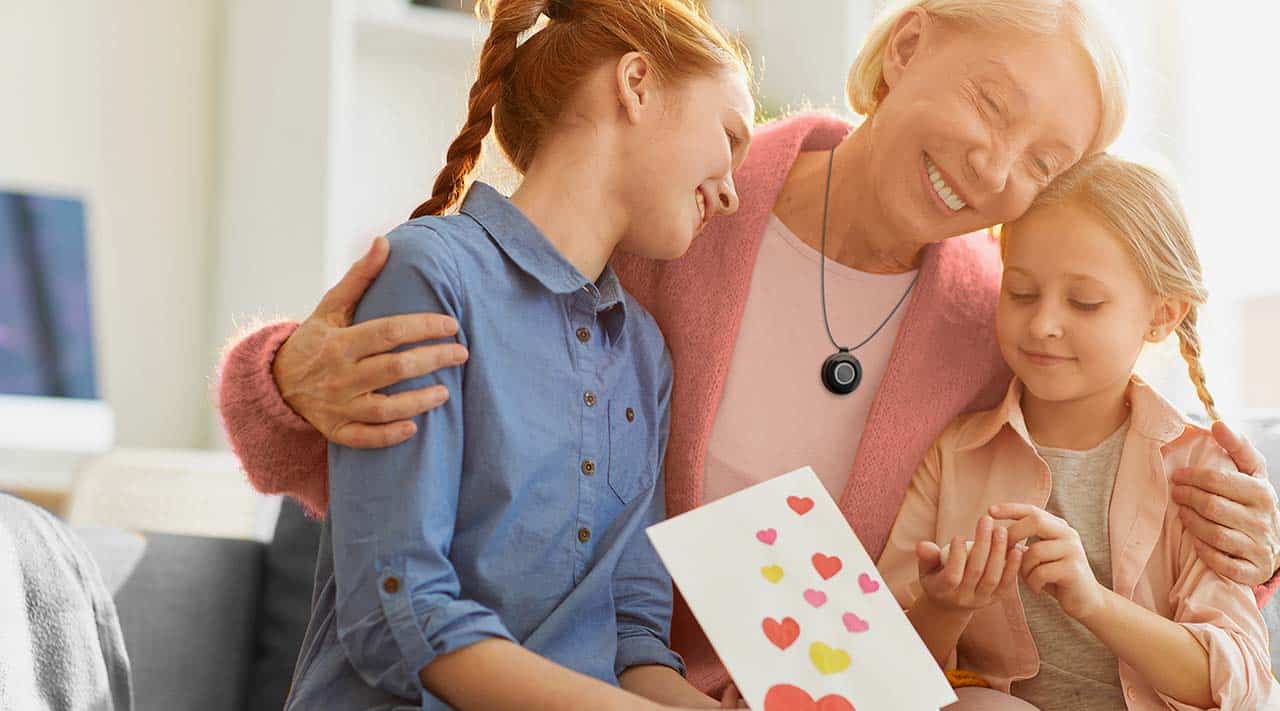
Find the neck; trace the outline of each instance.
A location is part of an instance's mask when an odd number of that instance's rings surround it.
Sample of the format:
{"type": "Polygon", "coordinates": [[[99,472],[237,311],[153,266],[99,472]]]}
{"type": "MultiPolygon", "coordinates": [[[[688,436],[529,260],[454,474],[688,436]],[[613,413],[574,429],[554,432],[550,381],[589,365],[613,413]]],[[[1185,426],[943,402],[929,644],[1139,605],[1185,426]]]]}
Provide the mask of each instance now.
{"type": "Polygon", "coordinates": [[[588,280],[595,282],[604,270],[624,232],[624,223],[608,181],[600,178],[609,173],[599,151],[582,150],[582,143],[566,141],[549,141],[542,146],[511,200],[566,259],[588,280]]]}
{"type": "Polygon", "coordinates": [[[1041,399],[1024,387],[1021,403],[1022,412],[1030,435],[1038,445],[1059,449],[1086,450],[1094,448],[1117,430],[1131,414],[1127,401],[1128,379],[1123,382],[1079,399],[1053,401],[1041,399]]]}
{"type": "MultiPolygon", "coordinates": [[[[889,230],[873,189],[872,170],[870,165],[869,122],[864,122],[836,148],[831,172],[829,206],[827,210],[826,256],[846,266],[869,273],[890,274],[902,273],[919,268],[925,244],[913,242],[889,230]]],[[[805,242],[815,249],[820,249],[825,194],[827,190],[829,151],[801,153],[786,180],[774,209],[776,215],[805,242]]]]}

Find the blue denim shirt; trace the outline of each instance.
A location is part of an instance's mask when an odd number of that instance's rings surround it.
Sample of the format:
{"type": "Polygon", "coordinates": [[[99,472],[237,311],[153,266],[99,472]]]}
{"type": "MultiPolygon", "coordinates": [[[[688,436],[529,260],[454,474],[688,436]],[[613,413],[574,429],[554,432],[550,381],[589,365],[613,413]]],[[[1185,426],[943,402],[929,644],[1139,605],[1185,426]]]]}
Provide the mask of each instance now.
{"type": "Polygon", "coordinates": [[[561,665],[615,685],[619,674],[631,666],[661,664],[683,671],[682,662],[668,647],[672,594],[670,579],[643,531],[665,516],[661,466],[667,438],[672,366],[655,321],[624,291],[610,268],[593,284],[580,274],[515,206],[488,185],[475,183],[457,216],[416,219],[392,232],[389,261],[356,310],[356,322],[411,312],[441,312],[455,317],[470,358],[467,365],[397,384],[387,394],[443,383],[452,395],[444,406],[416,419],[418,435],[395,447],[365,451],[330,445],[330,521],[317,565],[316,598],[288,709],[451,708],[422,688],[417,672],[438,657],[491,637],[511,640],[561,665]]]}

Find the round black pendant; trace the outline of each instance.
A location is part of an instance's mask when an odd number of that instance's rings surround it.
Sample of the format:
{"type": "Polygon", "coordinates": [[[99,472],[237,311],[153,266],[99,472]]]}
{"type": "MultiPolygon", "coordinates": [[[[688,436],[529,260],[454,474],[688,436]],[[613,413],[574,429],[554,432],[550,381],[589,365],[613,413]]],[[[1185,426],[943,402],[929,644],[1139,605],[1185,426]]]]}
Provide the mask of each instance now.
{"type": "Polygon", "coordinates": [[[860,384],[862,377],[862,367],[859,360],[848,351],[843,349],[828,358],[822,366],[821,375],[824,386],[831,392],[838,395],[847,395],[853,393],[860,384]]]}

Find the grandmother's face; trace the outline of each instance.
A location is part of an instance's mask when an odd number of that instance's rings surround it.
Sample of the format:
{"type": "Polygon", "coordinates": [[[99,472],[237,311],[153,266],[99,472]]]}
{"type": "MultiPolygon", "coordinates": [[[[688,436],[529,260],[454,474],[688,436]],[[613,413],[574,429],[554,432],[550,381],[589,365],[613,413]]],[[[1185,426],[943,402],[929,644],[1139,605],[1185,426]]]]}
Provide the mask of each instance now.
{"type": "Polygon", "coordinates": [[[1083,157],[1095,139],[1101,120],[1101,99],[1090,61],[1077,46],[1066,38],[1025,37],[1012,32],[990,33],[949,26],[918,12],[903,17],[886,52],[884,76],[889,90],[871,120],[871,157],[876,197],[890,228],[916,242],[932,242],[1006,222],[1023,215],[1041,189],[1083,157]]]}

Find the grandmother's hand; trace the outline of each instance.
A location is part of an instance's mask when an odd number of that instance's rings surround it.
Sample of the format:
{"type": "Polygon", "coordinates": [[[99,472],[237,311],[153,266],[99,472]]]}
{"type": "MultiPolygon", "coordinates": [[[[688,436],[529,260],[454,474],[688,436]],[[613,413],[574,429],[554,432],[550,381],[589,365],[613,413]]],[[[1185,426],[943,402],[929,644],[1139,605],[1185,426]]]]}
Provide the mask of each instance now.
{"type": "Polygon", "coordinates": [[[1179,515],[1183,523],[1192,534],[1199,556],[1207,566],[1224,577],[1246,585],[1255,586],[1269,581],[1280,566],[1280,513],[1277,509],[1277,495],[1267,475],[1265,458],[1243,437],[1238,435],[1222,422],[1214,422],[1213,436],[1231,457],[1239,471],[1191,468],[1174,472],[1172,498],[1180,507],[1179,515]]]}
{"type": "Polygon", "coordinates": [[[417,428],[410,418],[438,407],[448,399],[450,393],[441,385],[389,395],[374,392],[396,383],[466,362],[467,349],[456,343],[432,344],[396,353],[388,353],[398,346],[453,336],[459,327],[453,319],[439,314],[410,314],[386,317],[350,326],[358,301],[386,263],[390,248],[385,237],[378,237],[369,250],[322,299],[316,309],[281,346],[271,366],[275,383],[286,403],[328,439],[340,445],[358,448],[379,448],[397,444],[413,436],[417,428]]]}

